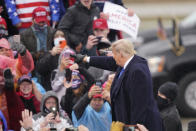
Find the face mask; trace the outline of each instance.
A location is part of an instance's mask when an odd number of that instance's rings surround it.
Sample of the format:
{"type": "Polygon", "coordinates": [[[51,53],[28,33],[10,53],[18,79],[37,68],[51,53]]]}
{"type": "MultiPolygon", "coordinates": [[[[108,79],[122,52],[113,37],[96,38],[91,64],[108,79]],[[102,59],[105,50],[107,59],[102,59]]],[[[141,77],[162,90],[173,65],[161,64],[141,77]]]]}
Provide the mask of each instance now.
{"type": "Polygon", "coordinates": [[[59,45],[60,41],[65,41],[65,38],[61,37],[57,37],[59,38],[55,38],[54,41],[54,45],[57,46],[59,45]]]}
{"type": "Polygon", "coordinates": [[[47,24],[46,24],[42,26],[40,26],[40,25],[35,23],[34,26],[35,29],[40,31],[44,30],[47,26],[47,24]]]}
{"type": "Polygon", "coordinates": [[[159,96],[158,95],[157,100],[158,107],[160,111],[166,108],[170,105],[170,101],[169,103],[168,99],[163,99],[163,98],[159,96]]]}
{"type": "Polygon", "coordinates": [[[81,84],[81,80],[79,79],[72,79],[72,88],[76,89],[79,88],[80,84],[81,84]]]}

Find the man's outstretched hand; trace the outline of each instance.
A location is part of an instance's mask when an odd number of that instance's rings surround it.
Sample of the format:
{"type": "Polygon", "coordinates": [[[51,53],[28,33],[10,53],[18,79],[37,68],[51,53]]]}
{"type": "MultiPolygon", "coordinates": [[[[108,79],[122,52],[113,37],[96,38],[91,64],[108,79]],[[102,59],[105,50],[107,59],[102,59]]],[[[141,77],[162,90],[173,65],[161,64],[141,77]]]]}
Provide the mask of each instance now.
{"type": "Polygon", "coordinates": [[[73,54],[75,55],[71,54],[70,56],[74,58],[75,58],[75,62],[79,64],[85,61],[83,61],[85,57],[85,55],[79,54],[73,54]]]}

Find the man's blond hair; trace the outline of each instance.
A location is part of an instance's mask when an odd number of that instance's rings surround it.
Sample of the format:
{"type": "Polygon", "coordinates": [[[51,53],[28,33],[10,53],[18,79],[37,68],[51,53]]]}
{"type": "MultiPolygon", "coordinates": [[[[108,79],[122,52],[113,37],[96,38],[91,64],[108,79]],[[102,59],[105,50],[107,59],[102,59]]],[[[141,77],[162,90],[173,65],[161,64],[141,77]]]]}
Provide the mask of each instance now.
{"type": "Polygon", "coordinates": [[[114,52],[115,50],[115,52],[123,54],[125,56],[132,56],[137,52],[134,50],[134,46],[133,45],[129,40],[125,39],[120,39],[122,40],[119,40],[113,43],[111,47],[114,52]]]}

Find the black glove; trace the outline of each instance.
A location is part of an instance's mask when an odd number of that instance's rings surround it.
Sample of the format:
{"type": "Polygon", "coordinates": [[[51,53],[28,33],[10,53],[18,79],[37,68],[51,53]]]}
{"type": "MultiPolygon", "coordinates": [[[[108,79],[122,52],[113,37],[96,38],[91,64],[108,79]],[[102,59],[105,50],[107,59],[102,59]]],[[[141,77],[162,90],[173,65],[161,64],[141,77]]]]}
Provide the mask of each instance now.
{"type": "Polygon", "coordinates": [[[3,72],[4,79],[5,81],[5,85],[6,89],[13,89],[14,87],[14,81],[12,73],[10,69],[8,68],[6,68],[3,72]]]}
{"type": "Polygon", "coordinates": [[[19,53],[20,53],[21,56],[24,56],[26,52],[26,47],[22,44],[18,43],[14,43],[12,47],[12,50],[17,51],[19,53]]]}
{"type": "Polygon", "coordinates": [[[79,64],[82,63],[85,56],[86,55],[78,54],[73,54],[75,55],[70,54],[71,57],[75,58],[75,62],[79,64]]]}

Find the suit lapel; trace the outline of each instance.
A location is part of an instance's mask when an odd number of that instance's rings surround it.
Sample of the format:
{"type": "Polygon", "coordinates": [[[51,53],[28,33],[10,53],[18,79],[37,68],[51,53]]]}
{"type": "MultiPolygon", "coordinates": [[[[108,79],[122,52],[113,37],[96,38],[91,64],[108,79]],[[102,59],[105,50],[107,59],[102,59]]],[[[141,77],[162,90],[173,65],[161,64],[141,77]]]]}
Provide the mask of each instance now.
{"type": "Polygon", "coordinates": [[[120,78],[117,78],[117,81],[115,85],[114,98],[115,98],[118,93],[120,89],[121,87],[122,89],[122,86],[123,82],[122,82],[125,76],[126,71],[125,71],[121,74],[120,78]]]}
{"type": "Polygon", "coordinates": [[[113,97],[116,90],[117,86],[116,86],[118,82],[118,77],[122,68],[120,67],[118,67],[116,73],[116,74],[111,86],[111,97],[113,97]]]}

